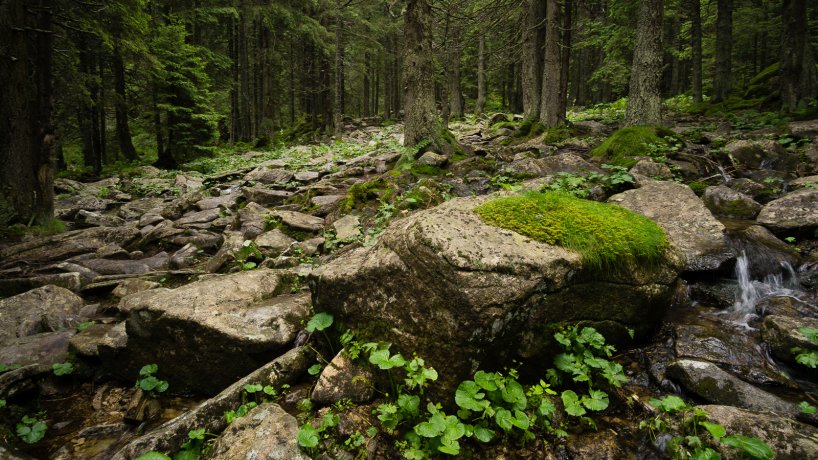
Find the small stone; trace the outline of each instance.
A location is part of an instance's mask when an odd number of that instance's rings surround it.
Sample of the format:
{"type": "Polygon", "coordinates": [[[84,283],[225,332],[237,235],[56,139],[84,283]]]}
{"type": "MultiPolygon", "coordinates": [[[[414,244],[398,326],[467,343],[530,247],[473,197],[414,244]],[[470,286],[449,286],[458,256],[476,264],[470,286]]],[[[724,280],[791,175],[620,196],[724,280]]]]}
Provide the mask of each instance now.
{"type": "Polygon", "coordinates": [[[323,218],[313,216],[294,211],[276,210],[272,214],[282,220],[282,223],[294,229],[315,232],[322,230],[324,227],[325,222],[323,218]]]}
{"type": "Polygon", "coordinates": [[[374,376],[370,369],[358,365],[351,361],[344,351],[341,351],[323,370],[311,395],[312,400],[323,405],[329,405],[347,398],[357,404],[362,404],[370,401],[374,395],[374,376]]]}
{"type": "Polygon", "coordinates": [[[336,234],[336,239],[340,242],[347,242],[352,241],[358,238],[362,235],[360,228],[360,220],[356,215],[349,214],[336,221],[332,224],[336,234]]]}
{"type": "Polygon", "coordinates": [[[161,286],[160,283],[137,278],[122,281],[113,291],[112,293],[116,298],[121,298],[134,293],[157,288],[161,286]]]}
{"type": "Polygon", "coordinates": [[[424,153],[421,157],[416,160],[418,164],[431,166],[438,167],[442,167],[449,161],[449,157],[445,155],[434,152],[429,151],[424,153]]]}
{"type": "Polygon", "coordinates": [[[294,178],[298,181],[304,183],[308,182],[312,182],[320,178],[320,173],[316,171],[302,171],[295,174],[294,178]]]}

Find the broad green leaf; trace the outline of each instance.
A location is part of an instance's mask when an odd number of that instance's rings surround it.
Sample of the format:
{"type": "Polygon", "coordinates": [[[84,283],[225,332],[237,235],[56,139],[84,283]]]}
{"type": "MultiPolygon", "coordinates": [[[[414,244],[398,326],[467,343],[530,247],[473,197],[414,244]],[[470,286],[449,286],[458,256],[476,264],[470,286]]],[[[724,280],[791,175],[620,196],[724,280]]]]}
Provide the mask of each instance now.
{"type": "Polygon", "coordinates": [[[550,417],[554,414],[556,410],[555,406],[551,400],[547,398],[542,398],[538,407],[537,411],[540,416],[551,418],[550,417]]]}
{"type": "Polygon", "coordinates": [[[197,460],[201,455],[201,449],[197,448],[186,449],[182,450],[173,456],[173,460],[197,460]]]}
{"type": "Polygon", "coordinates": [[[497,382],[503,378],[496,373],[488,373],[481,370],[475,373],[474,378],[474,382],[482,388],[488,391],[496,391],[498,388],[497,382]]]}
{"type": "Polygon", "coordinates": [[[721,460],[721,455],[713,449],[709,448],[698,448],[693,451],[692,455],[691,460],[721,460]]]}
{"type": "Polygon", "coordinates": [[[190,439],[198,439],[203,440],[205,436],[206,430],[203,428],[199,428],[201,429],[197,429],[189,431],[188,435],[190,439]]]}
{"type": "Polygon", "coordinates": [[[52,364],[52,370],[55,376],[60,376],[67,375],[73,373],[74,369],[73,365],[69,361],[64,363],[56,363],[52,364]]]}
{"type": "Polygon", "coordinates": [[[441,413],[435,413],[425,422],[421,422],[414,427],[414,430],[417,435],[428,438],[433,438],[441,435],[446,428],[446,420],[441,413]]]}
{"type": "Polygon", "coordinates": [[[522,430],[527,430],[530,425],[530,420],[527,414],[520,410],[515,410],[512,422],[514,426],[522,430]]]}
{"type": "Polygon", "coordinates": [[[583,415],[587,412],[582,406],[576,393],[571,390],[566,390],[562,392],[561,397],[566,413],[572,416],[578,417],[583,415]]]}
{"type": "Polygon", "coordinates": [[[314,376],[320,374],[323,368],[322,364],[318,363],[314,364],[308,368],[308,372],[309,374],[314,376]]]}
{"type": "Polygon", "coordinates": [[[501,391],[503,400],[511,404],[514,409],[524,410],[527,404],[527,399],[525,395],[525,392],[521,384],[515,380],[508,379],[505,386],[501,391]]]}
{"type": "Polygon", "coordinates": [[[475,438],[481,442],[486,443],[491,442],[495,435],[496,432],[481,425],[478,425],[473,428],[473,433],[475,438]]]}
{"type": "Polygon", "coordinates": [[[458,387],[455,396],[455,401],[458,406],[464,409],[477,412],[482,412],[490,405],[489,401],[485,400],[485,393],[481,392],[481,387],[473,381],[462,381],[458,387]]]}
{"type": "Polygon", "coordinates": [[[144,391],[152,391],[159,386],[159,380],[151,375],[142,379],[141,379],[139,383],[139,387],[144,391]]]}
{"type": "Polygon", "coordinates": [[[460,448],[459,443],[455,440],[448,440],[447,442],[443,443],[438,447],[438,451],[442,453],[455,456],[460,454],[460,448]]]}
{"type": "MultiPolygon", "coordinates": [[[[801,401],[798,406],[801,412],[805,414],[814,414],[818,412],[818,408],[817,408],[806,401],[801,401]]],[[[3,406],[1,405],[0,405],[1,408],[3,406]]]]}
{"type": "Polygon", "coordinates": [[[495,421],[498,426],[502,429],[507,432],[511,430],[513,426],[514,418],[511,412],[503,408],[498,408],[495,415],[495,421]]]}
{"type": "Polygon", "coordinates": [[[601,411],[607,409],[609,405],[609,400],[608,395],[604,391],[598,390],[589,390],[589,396],[582,396],[582,405],[588,409],[594,411],[601,411]]]}
{"type": "Polygon", "coordinates": [[[774,453],[770,446],[760,439],[753,437],[749,437],[741,435],[732,435],[721,438],[721,442],[726,445],[737,448],[739,449],[752,458],[758,460],[772,460],[774,456],[774,453]]]}
{"type": "MultiPolygon", "coordinates": [[[[17,435],[27,444],[33,444],[39,442],[45,435],[47,426],[41,421],[35,419],[34,423],[30,425],[22,423],[18,423],[16,426],[17,435]]],[[[24,416],[24,422],[26,419],[24,416]]]]}
{"type": "Polygon", "coordinates": [[[156,364],[149,364],[142,367],[139,372],[139,375],[145,377],[143,376],[148,376],[154,374],[158,371],[158,365],[156,364]]]}
{"type": "Polygon", "coordinates": [[[308,332],[322,331],[331,326],[333,322],[333,317],[330,313],[321,312],[313,316],[307,324],[306,328],[308,332]]]}
{"type": "Polygon", "coordinates": [[[397,404],[401,411],[402,411],[410,417],[413,418],[417,417],[419,414],[419,409],[420,399],[417,395],[413,395],[402,394],[398,397],[397,404]]]}
{"type": "Polygon", "coordinates": [[[261,391],[264,387],[260,384],[247,384],[242,388],[248,393],[252,394],[261,391]]]}
{"type": "Polygon", "coordinates": [[[659,409],[665,412],[673,412],[687,408],[688,406],[680,397],[673,395],[669,395],[671,396],[666,396],[660,400],[658,399],[651,399],[650,404],[659,409]]]}
{"type": "Polygon", "coordinates": [[[703,426],[710,434],[714,439],[718,440],[727,435],[726,430],[723,426],[719,424],[706,421],[700,421],[699,425],[703,426]]]}
{"type": "Polygon", "coordinates": [[[140,455],[134,460],[171,460],[171,457],[159,452],[153,451],[140,455]]]}
{"type": "Polygon", "coordinates": [[[319,432],[309,423],[305,423],[300,429],[297,436],[297,441],[299,446],[310,449],[317,447],[319,442],[319,432]]]}
{"type": "Polygon", "coordinates": [[[466,426],[455,416],[452,415],[445,417],[445,428],[441,438],[445,441],[452,440],[452,441],[460,438],[464,436],[466,432],[466,426]]]}

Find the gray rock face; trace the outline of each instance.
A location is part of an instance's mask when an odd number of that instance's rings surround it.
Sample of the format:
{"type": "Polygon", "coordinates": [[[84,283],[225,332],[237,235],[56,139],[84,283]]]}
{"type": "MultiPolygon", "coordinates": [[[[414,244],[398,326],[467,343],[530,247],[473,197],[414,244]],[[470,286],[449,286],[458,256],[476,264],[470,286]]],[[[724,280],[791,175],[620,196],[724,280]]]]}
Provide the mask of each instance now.
{"type": "Polygon", "coordinates": [[[360,227],[360,220],[356,215],[349,214],[336,221],[332,224],[335,231],[337,240],[343,242],[353,241],[362,235],[360,227]]]}
{"type": "Polygon", "coordinates": [[[296,240],[288,236],[278,229],[274,229],[263,233],[256,238],[255,243],[256,245],[263,254],[268,257],[276,257],[289,248],[296,240]]]}
{"type": "Polygon", "coordinates": [[[577,174],[586,174],[592,172],[602,173],[603,170],[578,156],[570,153],[565,153],[536,159],[530,158],[526,158],[518,160],[509,165],[508,169],[514,173],[538,177],[556,174],[562,172],[577,174]]]}
{"type": "MultiPolygon", "coordinates": [[[[793,460],[818,458],[818,429],[810,425],[804,424],[783,416],[757,413],[728,406],[705,405],[698,407],[708,413],[708,418],[724,426],[729,434],[739,434],[758,438],[763,440],[773,449],[776,459],[789,459],[793,460]]],[[[722,454],[728,459],[739,458],[735,451],[726,446],[721,445],[722,454]]]]}
{"type": "Polygon", "coordinates": [[[18,338],[45,332],[51,332],[69,328],[79,322],[78,316],[83,305],[83,300],[67,289],[51,285],[47,285],[16,296],[0,300],[0,345],[6,344],[18,338]]]}
{"type": "Polygon", "coordinates": [[[768,411],[795,416],[799,411],[795,404],[791,403],[741,380],[710,362],[685,359],[679,359],[668,367],[668,375],[675,379],[685,388],[711,403],[729,405],[753,410],[768,411]]]}
{"type": "Polygon", "coordinates": [[[753,169],[758,169],[765,161],[769,162],[777,158],[779,153],[775,147],[781,146],[766,145],[761,143],[745,140],[737,140],[726,144],[725,149],[739,167],[753,169]]]}
{"type": "Polygon", "coordinates": [[[818,120],[807,120],[805,121],[791,122],[788,126],[791,133],[795,136],[805,138],[811,138],[818,137],[818,120]]]}
{"type": "Polygon", "coordinates": [[[357,404],[368,403],[374,397],[374,376],[370,368],[359,366],[352,361],[342,351],[324,368],[313,390],[310,398],[317,403],[324,405],[330,405],[343,399],[348,399],[357,404]]]}
{"type": "Polygon", "coordinates": [[[269,206],[273,206],[282,204],[288,198],[292,196],[291,192],[280,190],[273,190],[262,187],[247,187],[242,189],[242,193],[248,202],[255,202],[262,205],[269,206]]]}
{"type": "Polygon", "coordinates": [[[175,199],[164,207],[161,212],[162,217],[166,219],[173,220],[179,219],[186,212],[190,209],[199,201],[205,198],[205,195],[203,191],[193,191],[184,194],[181,196],[175,199]]]}
{"type": "Polygon", "coordinates": [[[277,210],[272,213],[277,218],[281,219],[282,223],[294,229],[312,232],[316,232],[323,229],[325,222],[323,218],[313,216],[293,211],[277,210]]]}
{"type": "Polygon", "coordinates": [[[448,162],[449,158],[445,155],[434,152],[428,151],[423,154],[417,161],[419,164],[438,167],[442,167],[448,162]]]}
{"type": "Polygon", "coordinates": [[[271,213],[268,209],[254,202],[250,202],[243,208],[239,210],[238,214],[241,227],[240,228],[245,239],[252,239],[258,236],[264,231],[266,224],[266,216],[271,213]]]}
{"type": "Polygon", "coordinates": [[[157,363],[174,389],[205,394],[215,393],[275,356],[294,340],[301,327],[300,323],[309,313],[309,299],[305,296],[276,296],[289,286],[287,273],[273,270],[255,270],[228,275],[211,277],[172,290],[163,288],[140,292],[123,298],[120,303],[120,309],[129,313],[126,323],[127,345],[117,362],[102,362],[106,367],[117,374],[135,376],[135,372],[145,363],[157,363]]]}
{"type": "Polygon", "coordinates": [[[672,179],[673,174],[669,167],[664,164],[655,162],[651,159],[644,158],[638,161],[629,171],[632,174],[636,174],[660,180],[667,180],[672,179]]]}
{"type": "Polygon", "coordinates": [[[686,271],[699,271],[716,270],[725,262],[734,257],[727,244],[724,234],[725,227],[715,219],[699,198],[687,186],[673,182],[656,181],[647,183],[639,189],[631,190],[612,196],[608,201],[644,215],[653,220],[663,228],[672,244],[683,252],[687,259],[686,271]]]}
{"type": "Polygon", "coordinates": [[[170,256],[165,252],[161,252],[151,257],[139,260],[99,259],[90,259],[77,262],[83,266],[92,270],[102,275],[109,275],[124,274],[139,275],[148,273],[152,271],[165,270],[169,266],[170,260],[170,256]]]}
{"type": "Polygon", "coordinates": [[[807,188],[795,191],[771,202],[764,206],[757,217],[757,222],[775,231],[800,230],[805,230],[818,227],[818,189],[807,188]]]}
{"type": "Polygon", "coordinates": [[[254,459],[261,460],[307,460],[311,458],[302,453],[297,442],[299,427],[297,420],[276,404],[264,404],[253,409],[245,416],[237,420],[228,427],[213,446],[207,458],[214,460],[254,459]]]}
{"type": "Polygon", "coordinates": [[[763,207],[749,196],[722,185],[709,187],[705,190],[702,200],[707,208],[715,215],[726,217],[745,219],[754,219],[761,209],[763,207]]]}
{"type": "Polygon", "coordinates": [[[442,376],[453,380],[474,371],[471,366],[477,366],[499,354],[537,353],[533,350],[521,350],[520,337],[530,332],[541,335],[540,325],[563,321],[596,320],[631,325],[644,334],[662,314],[681,265],[680,254],[669,252],[665,261],[648,271],[586,275],[582,270],[579,254],[538,242],[513,232],[484,224],[472,209],[493,197],[455,199],[393,223],[373,247],[357,249],[314,271],[309,278],[316,310],[331,312],[354,329],[360,327],[372,332],[374,338],[395,343],[404,353],[416,352],[435,368],[448,370],[442,376]]]}
{"type": "Polygon", "coordinates": [[[22,337],[5,343],[0,350],[0,363],[27,365],[36,364],[50,365],[56,363],[64,362],[67,357],[69,340],[74,333],[73,331],[63,331],[61,332],[48,332],[22,337]]]}
{"type": "Polygon", "coordinates": [[[243,180],[259,182],[265,184],[287,183],[293,179],[293,173],[284,169],[270,168],[261,166],[252,171],[245,176],[243,180]]]}

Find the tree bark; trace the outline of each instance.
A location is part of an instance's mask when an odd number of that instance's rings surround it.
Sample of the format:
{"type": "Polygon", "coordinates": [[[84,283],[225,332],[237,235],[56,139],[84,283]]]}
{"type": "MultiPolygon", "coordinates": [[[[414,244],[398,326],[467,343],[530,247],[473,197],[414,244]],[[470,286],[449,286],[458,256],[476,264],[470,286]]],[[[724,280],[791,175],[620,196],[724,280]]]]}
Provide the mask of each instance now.
{"type": "Polygon", "coordinates": [[[414,146],[427,141],[432,148],[443,149],[445,145],[442,128],[436,108],[434,94],[434,72],[431,28],[433,19],[430,0],[408,0],[405,15],[404,73],[405,95],[404,146],[414,146]]]}
{"type": "Polygon", "coordinates": [[[486,72],[486,60],[485,37],[484,33],[480,33],[478,49],[478,95],[475,110],[475,114],[479,115],[483,113],[485,107],[487,91],[486,72]]]}
{"type": "Polygon", "coordinates": [[[626,113],[626,124],[630,126],[639,125],[659,125],[661,121],[661,91],[660,87],[662,72],[662,34],[663,0],[645,0],[640,3],[638,16],[636,44],[630,80],[629,97],[626,113]]]}
{"type": "Polygon", "coordinates": [[[731,89],[732,49],[732,26],[733,0],[718,0],[717,5],[716,38],[716,64],[713,84],[714,92],[712,102],[724,102],[728,97],[731,89]]]}
{"type": "Polygon", "coordinates": [[[560,105],[559,112],[564,118],[567,111],[568,101],[568,94],[569,76],[572,48],[573,10],[573,0],[564,0],[563,21],[562,27],[563,31],[562,36],[562,45],[560,49],[561,54],[560,83],[560,105]]]}
{"type": "Polygon", "coordinates": [[[537,120],[540,116],[540,106],[542,101],[543,55],[543,47],[546,33],[545,26],[546,4],[545,0],[527,0],[527,8],[525,28],[523,32],[522,86],[523,96],[523,107],[525,119],[537,120]]]}
{"type": "Polygon", "coordinates": [[[115,101],[116,126],[117,136],[120,152],[127,161],[133,161],[137,159],[137,155],[132,141],[128,119],[128,109],[126,93],[126,79],[124,65],[118,39],[114,48],[112,59],[112,71],[114,79],[114,84],[116,96],[115,101]]]}
{"type": "Polygon", "coordinates": [[[701,11],[701,4],[700,0],[688,0],[687,8],[690,14],[691,28],[692,67],[692,94],[694,102],[699,103],[703,101],[702,78],[702,34],[701,11]]]}
{"type": "Polygon", "coordinates": [[[461,30],[459,26],[455,26],[452,30],[451,46],[450,77],[449,88],[450,86],[450,111],[451,117],[457,120],[462,119],[464,115],[464,104],[461,86],[461,30]]]}
{"type": "Polygon", "coordinates": [[[542,100],[540,110],[540,122],[547,128],[553,128],[565,124],[565,114],[559,111],[564,105],[561,101],[561,74],[560,43],[559,4],[557,0],[546,0],[546,30],[543,77],[542,100]]]}
{"type": "Polygon", "coordinates": [[[52,75],[53,61],[52,0],[39,0],[35,3],[21,0],[7,0],[0,3],[0,61],[0,101],[0,170],[0,226],[15,222],[45,224],[53,220],[53,204],[54,152],[58,145],[52,121],[53,97],[52,75]]]}
{"type": "Polygon", "coordinates": [[[803,97],[800,83],[804,61],[805,47],[807,40],[807,17],[806,2],[802,0],[784,0],[782,8],[782,23],[780,80],[782,111],[789,112],[795,111],[803,97]]]}
{"type": "Polygon", "coordinates": [[[362,109],[361,113],[362,117],[370,117],[371,93],[370,75],[372,71],[371,62],[371,56],[369,52],[366,52],[364,56],[364,66],[362,96],[362,109]]]}
{"type": "Polygon", "coordinates": [[[335,54],[334,58],[335,62],[335,87],[333,117],[333,128],[335,133],[340,133],[344,109],[343,105],[344,87],[344,54],[343,21],[340,0],[335,0],[335,54]]]}

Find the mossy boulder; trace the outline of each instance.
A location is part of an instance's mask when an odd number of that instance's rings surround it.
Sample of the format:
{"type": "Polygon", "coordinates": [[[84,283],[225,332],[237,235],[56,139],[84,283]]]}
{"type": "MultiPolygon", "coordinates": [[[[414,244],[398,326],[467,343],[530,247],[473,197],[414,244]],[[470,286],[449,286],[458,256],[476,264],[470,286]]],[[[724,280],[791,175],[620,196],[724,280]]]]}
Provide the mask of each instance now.
{"type": "Polygon", "coordinates": [[[703,202],[712,213],[719,216],[743,219],[753,219],[761,209],[761,205],[748,196],[723,185],[708,187],[705,191],[702,198],[703,202]]]}
{"type": "MultiPolygon", "coordinates": [[[[549,323],[595,321],[633,328],[639,336],[648,334],[664,314],[683,263],[680,255],[673,250],[659,251],[665,247],[659,231],[656,253],[648,257],[654,263],[641,265],[634,262],[642,256],[605,259],[605,265],[616,266],[619,270],[600,270],[583,262],[584,256],[574,250],[547,243],[517,232],[486,223],[474,209],[491,205],[497,197],[485,196],[455,199],[394,222],[373,247],[356,249],[314,271],[309,278],[315,310],[330,312],[366,339],[392,342],[405,356],[416,352],[441,372],[441,387],[450,389],[480,366],[491,367],[517,356],[533,357],[543,350],[546,336],[542,329],[549,323]]],[[[620,223],[645,224],[645,219],[612,211],[620,217],[620,223]]],[[[601,227],[590,232],[609,231],[601,227]]]]}
{"type": "Polygon", "coordinates": [[[591,151],[591,155],[608,163],[629,168],[635,165],[641,157],[649,157],[654,151],[668,148],[679,141],[675,133],[666,128],[647,126],[639,126],[637,127],[628,127],[617,130],[600,145],[591,151]]]}

